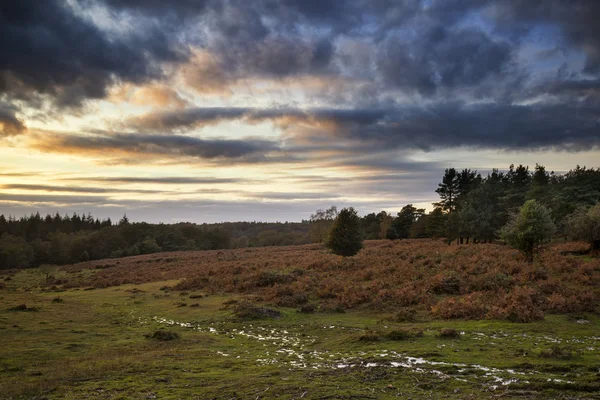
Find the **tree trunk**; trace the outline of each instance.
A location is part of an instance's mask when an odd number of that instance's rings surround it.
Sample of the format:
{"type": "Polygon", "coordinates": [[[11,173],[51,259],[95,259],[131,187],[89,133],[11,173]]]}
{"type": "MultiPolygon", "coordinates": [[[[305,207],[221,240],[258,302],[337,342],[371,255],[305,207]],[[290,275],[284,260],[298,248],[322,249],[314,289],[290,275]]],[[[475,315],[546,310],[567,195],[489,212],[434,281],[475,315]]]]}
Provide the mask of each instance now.
{"type": "Polygon", "coordinates": [[[460,243],[462,246],[463,242],[463,237],[460,237],[460,243]]]}
{"type": "Polygon", "coordinates": [[[467,237],[466,240],[466,244],[469,244],[469,237],[467,237]]]}

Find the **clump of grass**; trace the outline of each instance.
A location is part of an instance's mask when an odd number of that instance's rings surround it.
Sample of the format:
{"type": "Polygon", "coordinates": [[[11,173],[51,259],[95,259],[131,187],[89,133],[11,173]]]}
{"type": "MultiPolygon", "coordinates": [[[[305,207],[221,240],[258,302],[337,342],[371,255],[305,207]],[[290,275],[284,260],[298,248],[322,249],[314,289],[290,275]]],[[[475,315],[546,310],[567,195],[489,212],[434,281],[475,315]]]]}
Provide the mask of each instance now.
{"type": "Polygon", "coordinates": [[[293,275],[279,271],[264,271],[259,273],[257,277],[256,286],[261,287],[274,286],[272,285],[278,284],[289,283],[295,280],[295,278],[293,275]]]}
{"type": "Polygon", "coordinates": [[[25,304],[21,304],[14,307],[8,309],[8,311],[17,311],[36,312],[40,310],[36,307],[29,307],[25,304]]]}
{"type": "Polygon", "coordinates": [[[389,340],[395,341],[399,341],[411,339],[418,337],[422,337],[423,336],[423,332],[421,331],[413,332],[406,330],[401,329],[399,330],[395,330],[391,331],[384,336],[389,340]]]}
{"type": "Polygon", "coordinates": [[[281,317],[281,313],[276,310],[264,307],[260,307],[256,306],[249,302],[243,301],[235,304],[233,309],[234,314],[237,318],[245,320],[252,319],[275,318],[281,317]]]}
{"type": "Polygon", "coordinates": [[[438,336],[441,338],[448,338],[453,339],[458,338],[460,337],[460,333],[456,330],[452,328],[444,328],[442,329],[441,329],[438,336]]]}
{"type": "Polygon", "coordinates": [[[569,349],[556,345],[555,345],[550,349],[546,349],[541,351],[538,357],[544,358],[548,358],[564,360],[568,360],[573,358],[573,352],[569,349]]]}
{"type": "Polygon", "coordinates": [[[411,322],[415,321],[416,317],[416,310],[411,308],[406,307],[402,307],[391,319],[392,321],[397,322],[411,322]]]}
{"type": "Polygon", "coordinates": [[[155,340],[162,341],[169,341],[176,340],[180,338],[180,336],[177,332],[173,331],[165,330],[157,330],[151,335],[147,335],[145,336],[155,340]]]}
{"type": "Polygon", "coordinates": [[[52,299],[52,302],[55,303],[63,303],[64,301],[65,300],[60,297],[56,297],[52,299]]]}
{"type": "Polygon", "coordinates": [[[178,307],[186,307],[187,305],[187,303],[183,302],[178,302],[174,304],[178,307]]]}
{"type": "Polygon", "coordinates": [[[199,299],[203,297],[201,294],[193,294],[188,297],[191,299],[199,299]]]}
{"type": "Polygon", "coordinates": [[[363,334],[358,337],[358,341],[365,342],[374,342],[379,341],[382,339],[380,335],[378,333],[374,332],[368,332],[363,334]]]}
{"type": "Polygon", "coordinates": [[[313,304],[304,304],[298,308],[298,312],[301,313],[314,313],[316,310],[316,306],[313,304]]]}

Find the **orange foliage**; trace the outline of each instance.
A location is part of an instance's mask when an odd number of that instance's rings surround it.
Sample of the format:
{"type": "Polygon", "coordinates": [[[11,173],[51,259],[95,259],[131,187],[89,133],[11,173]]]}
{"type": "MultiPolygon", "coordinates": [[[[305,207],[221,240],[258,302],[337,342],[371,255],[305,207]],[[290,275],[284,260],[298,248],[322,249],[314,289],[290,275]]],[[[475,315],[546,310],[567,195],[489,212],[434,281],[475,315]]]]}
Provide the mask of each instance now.
{"type": "Polygon", "coordinates": [[[330,254],[320,245],[314,245],[165,253],[83,263],[63,268],[72,272],[84,269],[99,269],[96,273],[80,283],[74,280],[66,285],[104,287],[176,279],[181,279],[175,290],[200,290],[211,293],[232,293],[257,296],[274,305],[293,307],[314,303],[324,309],[364,308],[376,310],[397,311],[405,307],[426,309],[438,318],[497,318],[525,322],[543,318],[543,312],[567,312],[596,311],[600,301],[600,260],[580,257],[564,251],[581,247],[576,244],[556,245],[545,251],[535,263],[527,263],[514,249],[494,244],[447,245],[440,241],[426,240],[367,241],[363,250],[356,257],[344,258],[330,254]]]}

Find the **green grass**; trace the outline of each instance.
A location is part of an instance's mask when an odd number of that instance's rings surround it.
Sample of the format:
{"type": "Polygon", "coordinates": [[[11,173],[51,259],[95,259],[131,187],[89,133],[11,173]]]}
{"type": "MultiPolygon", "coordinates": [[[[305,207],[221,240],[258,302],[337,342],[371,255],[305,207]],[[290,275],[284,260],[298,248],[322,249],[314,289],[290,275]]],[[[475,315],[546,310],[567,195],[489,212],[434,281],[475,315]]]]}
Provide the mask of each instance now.
{"type": "Polygon", "coordinates": [[[544,321],[522,324],[497,321],[432,321],[425,315],[416,315],[416,322],[393,323],[388,315],[362,311],[304,314],[281,307],[282,318],[240,321],[224,303],[237,297],[210,295],[192,299],[177,292],[163,292],[159,287],[175,285],[175,281],[92,290],[74,289],[59,292],[34,289],[36,274],[25,270],[14,277],[9,288],[0,292],[0,398],[47,398],[51,399],[112,398],[116,399],[183,398],[251,399],[262,398],[478,398],[597,398],[600,390],[600,317],[593,315],[547,315],[544,321]],[[180,338],[168,341],[161,341],[146,337],[161,329],[177,332],[180,338]],[[442,338],[438,333],[446,327],[461,332],[459,338],[442,338]],[[8,311],[19,304],[37,308],[38,312],[8,311]],[[411,337],[389,340],[392,331],[409,332],[411,337]],[[375,340],[359,340],[367,334],[375,340]],[[58,295],[64,302],[52,302],[58,295]]]}

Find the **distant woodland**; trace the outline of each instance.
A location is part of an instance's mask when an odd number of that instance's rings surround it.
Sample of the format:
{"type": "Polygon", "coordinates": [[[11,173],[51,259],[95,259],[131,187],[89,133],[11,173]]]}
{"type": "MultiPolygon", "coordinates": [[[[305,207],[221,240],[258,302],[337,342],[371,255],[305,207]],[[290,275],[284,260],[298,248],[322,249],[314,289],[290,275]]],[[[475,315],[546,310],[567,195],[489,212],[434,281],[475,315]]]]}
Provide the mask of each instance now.
{"type": "MultiPolygon", "coordinates": [[[[131,223],[126,216],[116,223],[108,219],[100,220],[90,215],[50,215],[42,216],[38,213],[19,218],[0,215],[0,269],[38,266],[44,264],[62,265],[84,261],[170,251],[197,250],[288,245],[313,243],[325,241],[332,223],[338,214],[335,206],[325,210],[318,210],[307,220],[297,223],[277,223],[243,222],[208,224],[181,223],[168,225],[164,224],[131,223]]],[[[536,200],[550,211],[559,235],[566,236],[569,218],[600,202],[600,169],[578,167],[564,174],[556,174],[537,164],[533,170],[523,165],[511,165],[506,172],[495,170],[484,176],[474,170],[446,169],[437,190],[439,200],[429,214],[409,203],[395,215],[382,211],[360,217],[364,239],[446,238],[448,242],[471,243],[489,242],[498,239],[499,231],[516,211],[528,200],[536,200]]]]}

